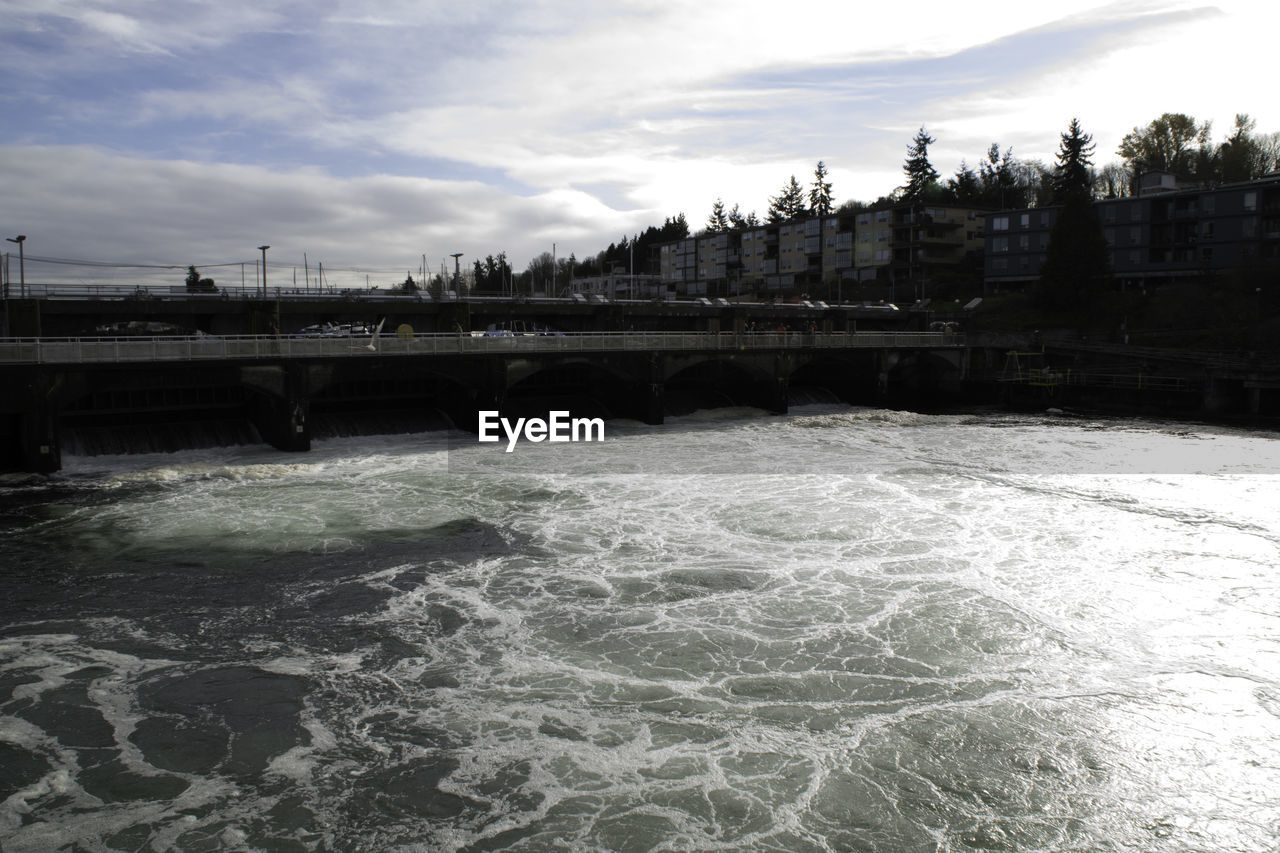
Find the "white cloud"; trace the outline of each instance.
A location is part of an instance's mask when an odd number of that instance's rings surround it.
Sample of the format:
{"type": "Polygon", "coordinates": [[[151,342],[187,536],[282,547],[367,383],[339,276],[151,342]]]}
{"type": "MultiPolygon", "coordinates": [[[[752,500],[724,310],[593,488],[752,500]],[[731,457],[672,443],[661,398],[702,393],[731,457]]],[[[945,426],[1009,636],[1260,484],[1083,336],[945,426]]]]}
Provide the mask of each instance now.
{"type": "Polygon", "coordinates": [[[9,3],[9,34],[0,34],[0,64],[29,84],[0,94],[8,114],[23,117],[0,128],[7,207],[1,216],[53,255],[163,259],[246,257],[263,239],[284,251],[344,257],[343,263],[401,265],[424,252],[483,254],[507,249],[518,267],[553,240],[582,257],[681,210],[698,227],[716,198],[761,213],[791,173],[806,185],[819,158],[830,168],[837,198],[872,200],[901,184],[905,146],[921,123],[935,134],[934,166],[947,176],[965,159],[974,165],[993,140],[1023,156],[1052,160],[1060,130],[1076,115],[1098,142],[1097,161],[1108,162],[1123,133],[1167,110],[1190,112],[1225,133],[1235,112],[1251,112],[1262,131],[1280,130],[1280,110],[1254,57],[1269,57],[1278,14],[1272,4],[1087,1],[1063,20],[1057,3],[1008,3],[997,11],[933,0],[900,6],[805,0],[786,5],[718,0],[595,2],[450,2],[328,0],[303,7],[284,2],[154,3],[147,0],[19,0],[9,3]]]}
{"type": "MultiPolygon", "coordinates": [[[[0,180],[23,204],[11,214],[28,238],[28,257],[68,257],[129,263],[212,264],[255,260],[254,246],[269,242],[271,265],[301,265],[304,253],[330,267],[415,267],[422,253],[431,258],[461,251],[474,258],[506,249],[517,265],[544,250],[561,232],[584,241],[565,250],[588,256],[627,230],[627,221],[581,191],[559,190],[528,197],[511,196],[478,183],[382,175],[342,179],[309,168],[286,172],[248,166],[128,158],[92,148],[11,147],[0,163],[0,180]]],[[[40,263],[28,263],[28,281],[39,282],[40,263]]],[[[47,274],[66,272],[49,267],[47,274]]]]}

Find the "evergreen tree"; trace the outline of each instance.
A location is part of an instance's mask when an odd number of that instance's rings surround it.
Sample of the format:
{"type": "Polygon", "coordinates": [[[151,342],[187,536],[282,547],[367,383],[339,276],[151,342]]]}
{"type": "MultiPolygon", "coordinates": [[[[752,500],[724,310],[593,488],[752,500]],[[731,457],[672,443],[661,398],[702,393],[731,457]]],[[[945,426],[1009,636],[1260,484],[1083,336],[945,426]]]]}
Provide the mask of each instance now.
{"type": "Polygon", "coordinates": [[[707,230],[714,233],[724,232],[730,230],[730,220],[725,211],[725,207],[722,199],[717,198],[707,222],[707,230]]]}
{"type": "Polygon", "coordinates": [[[1073,118],[1066,133],[1060,135],[1060,145],[1057,164],[1054,172],[1053,183],[1054,203],[1064,203],[1069,197],[1078,195],[1086,199],[1091,198],[1091,190],[1093,181],[1091,157],[1095,149],[1091,135],[1083,133],[1077,118],[1073,118]]]}
{"type": "Polygon", "coordinates": [[[809,194],[809,207],[815,216],[824,216],[830,213],[833,207],[832,196],[832,185],[825,180],[828,174],[824,161],[818,161],[814,175],[815,179],[809,194]]]}
{"type": "Polygon", "coordinates": [[[983,205],[997,209],[1007,209],[1024,207],[1029,200],[1026,188],[1021,186],[1018,179],[1019,163],[1012,156],[1012,148],[1007,148],[1001,153],[998,143],[993,142],[988,150],[986,158],[979,166],[982,188],[981,201],[983,205]]]}
{"type": "Polygon", "coordinates": [[[733,208],[728,215],[729,224],[734,228],[740,228],[757,227],[761,224],[758,216],[754,210],[745,216],[741,213],[739,205],[735,204],[733,208]]]}
{"type": "Polygon", "coordinates": [[[196,268],[193,265],[188,267],[188,274],[185,281],[186,289],[192,292],[213,293],[217,292],[214,281],[209,278],[201,278],[196,268]]]}
{"type": "Polygon", "coordinates": [[[803,190],[793,174],[779,196],[771,198],[768,216],[768,221],[772,223],[784,222],[801,217],[807,212],[803,190]]]}
{"type": "Polygon", "coordinates": [[[1110,252],[1104,236],[1101,222],[1094,207],[1091,192],[1090,156],[1094,149],[1091,136],[1082,131],[1077,120],[1073,119],[1067,132],[1062,134],[1054,178],[1055,199],[1061,206],[1050,236],[1037,293],[1037,301],[1050,322],[1057,321],[1083,327],[1094,314],[1097,297],[1110,281],[1110,252]]]}
{"type": "Polygon", "coordinates": [[[939,176],[928,160],[928,146],[936,141],[922,126],[908,148],[908,156],[903,168],[908,181],[903,188],[905,199],[916,200],[924,196],[927,190],[938,181],[939,176]]]}
{"type": "Polygon", "coordinates": [[[959,204],[982,204],[982,185],[977,174],[962,160],[960,167],[952,178],[948,182],[948,187],[959,204]]]}

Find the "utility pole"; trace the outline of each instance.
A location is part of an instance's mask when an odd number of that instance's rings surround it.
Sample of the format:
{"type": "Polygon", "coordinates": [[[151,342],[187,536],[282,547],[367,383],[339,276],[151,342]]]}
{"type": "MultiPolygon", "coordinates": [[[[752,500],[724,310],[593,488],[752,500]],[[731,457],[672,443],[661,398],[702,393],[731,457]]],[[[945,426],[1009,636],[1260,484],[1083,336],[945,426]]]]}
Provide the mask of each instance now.
{"type": "Polygon", "coordinates": [[[19,248],[20,258],[20,297],[26,299],[25,284],[24,244],[26,237],[25,235],[19,235],[14,238],[6,238],[7,242],[12,242],[17,244],[19,248]]]}
{"type": "Polygon", "coordinates": [[[455,269],[454,286],[460,298],[461,294],[460,263],[459,259],[464,253],[452,253],[450,256],[454,258],[455,262],[455,269]]]}
{"type": "Polygon", "coordinates": [[[262,245],[257,248],[262,252],[262,274],[261,278],[262,286],[262,297],[265,299],[267,295],[267,278],[266,255],[266,251],[271,247],[268,245],[262,245]]]}

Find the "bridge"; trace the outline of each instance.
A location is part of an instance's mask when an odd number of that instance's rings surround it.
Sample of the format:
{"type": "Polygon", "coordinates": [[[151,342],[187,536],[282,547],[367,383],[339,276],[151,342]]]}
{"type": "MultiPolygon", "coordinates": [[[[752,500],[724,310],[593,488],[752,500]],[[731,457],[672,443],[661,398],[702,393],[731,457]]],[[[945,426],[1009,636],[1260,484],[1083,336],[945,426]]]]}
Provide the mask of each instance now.
{"type": "Polygon", "coordinates": [[[319,421],[321,434],[334,434],[333,424],[373,412],[394,413],[400,427],[420,423],[424,412],[437,414],[441,423],[474,430],[479,410],[525,415],[559,407],[576,415],[626,417],[657,425],[667,415],[721,405],[745,405],[785,414],[793,388],[816,388],[845,401],[882,402],[896,394],[934,395],[941,389],[958,390],[968,371],[968,351],[963,335],[919,332],[706,332],[611,332],[507,336],[456,334],[381,334],[367,337],[231,336],[0,339],[0,386],[10,390],[0,401],[0,468],[40,472],[58,471],[65,437],[99,430],[150,425],[168,430],[167,448],[184,447],[180,433],[206,424],[249,423],[260,439],[282,450],[307,451],[319,421]]]}

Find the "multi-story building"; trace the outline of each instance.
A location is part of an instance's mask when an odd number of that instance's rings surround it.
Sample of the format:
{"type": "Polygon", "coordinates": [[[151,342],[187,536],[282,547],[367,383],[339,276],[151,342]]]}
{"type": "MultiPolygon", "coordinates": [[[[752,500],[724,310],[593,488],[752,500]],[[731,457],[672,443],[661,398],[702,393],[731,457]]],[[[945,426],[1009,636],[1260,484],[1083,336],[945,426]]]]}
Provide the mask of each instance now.
{"type": "MultiPolygon", "coordinates": [[[[1094,202],[1111,252],[1111,266],[1117,282],[1123,287],[1146,287],[1181,279],[1204,278],[1230,271],[1260,267],[1280,270],[1280,173],[1253,181],[1209,188],[1179,189],[1169,174],[1156,172],[1143,176],[1138,196],[1094,202]]],[[[984,280],[989,291],[1024,287],[1038,280],[1058,210],[1057,206],[987,213],[984,280]]]]}
{"type": "Polygon", "coordinates": [[[858,282],[877,282],[890,287],[895,301],[916,301],[930,297],[933,287],[956,278],[968,263],[976,267],[983,248],[984,210],[966,206],[917,202],[897,204],[860,213],[857,218],[857,249],[855,261],[858,282]]]}
{"type": "Polygon", "coordinates": [[[928,293],[928,284],[958,267],[966,258],[976,258],[982,249],[982,211],[954,206],[899,203],[878,210],[843,212],[692,237],[658,246],[660,278],[682,296],[719,296],[792,297],[806,294],[830,298],[872,293],[881,298],[917,299],[928,293]]]}

